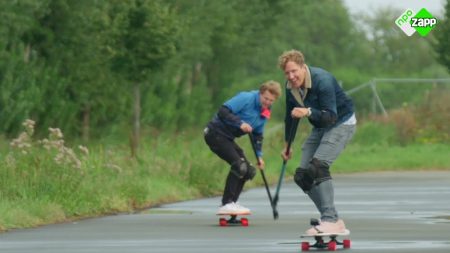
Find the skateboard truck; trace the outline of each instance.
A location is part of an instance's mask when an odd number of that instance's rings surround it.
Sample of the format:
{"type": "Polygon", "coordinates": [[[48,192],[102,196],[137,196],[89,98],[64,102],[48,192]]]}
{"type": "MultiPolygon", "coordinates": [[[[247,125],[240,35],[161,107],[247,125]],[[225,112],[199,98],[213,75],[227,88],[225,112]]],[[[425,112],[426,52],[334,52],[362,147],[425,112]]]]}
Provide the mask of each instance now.
{"type": "Polygon", "coordinates": [[[330,239],[328,242],[324,241],[323,236],[316,236],[314,237],[315,241],[315,243],[311,245],[307,242],[302,242],[301,245],[301,250],[303,251],[307,251],[311,248],[322,249],[326,249],[331,251],[335,251],[336,250],[338,245],[341,245],[344,249],[348,249],[351,247],[351,243],[350,239],[345,239],[341,242],[336,239],[337,235],[329,235],[330,239]]]}
{"type": "Polygon", "coordinates": [[[230,217],[228,220],[225,218],[220,218],[219,221],[219,225],[221,226],[236,225],[249,226],[249,222],[247,218],[242,218],[238,219],[237,216],[238,215],[230,215],[230,217]]]}

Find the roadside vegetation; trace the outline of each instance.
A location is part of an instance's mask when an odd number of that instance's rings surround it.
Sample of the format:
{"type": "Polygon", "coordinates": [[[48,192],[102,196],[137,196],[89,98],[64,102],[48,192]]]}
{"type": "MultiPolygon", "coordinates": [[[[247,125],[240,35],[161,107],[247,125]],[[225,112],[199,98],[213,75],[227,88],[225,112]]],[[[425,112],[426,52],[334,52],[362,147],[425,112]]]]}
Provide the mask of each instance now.
{"type": "MultiPolygon", "coordinates": [[[[95,216],[126,212],[134,212],[169,202],[221,195],[225,177],[228,170],[227,166],[209,151],[203,140],[201,128],[175,132],[167,131],[161,132],[149,131],[142,144],[141,151],[136,160],[130,157],[128,147],[111,140],[104,142],[90,143],[89,147],[66,143],[62,132],[56,128],[50,128],[47,137],[40,139],[34,136],[34,121],[28,120],[23,123],[23,132],[8,143],[3,139],[0,160],[0,198],[0,230],[22,228],[95,216]]],[[[427,101],[421,106],[392,111],[388,118],[376,117],[366,120],[360,120],[358,130],[352,142],[333,166],[334,173],[344,173],[389,170],[450,170],[450,162],[448,155],[450,143],[449,134],[449,126],[443,123],[450,121],[448,100],[450,93],[435,95],[431,106],[427,101]],[[423,115],[431,113],[441,115],[434,120],[428,119],[429,124],[420,124],[423,115]]],[[[280,122],[271,122],[267,129],[277,129],[266,136],[264,147],[267,176],[272,185],[276,183],[281,166],[282,130],[279,126],[280,122]]],[[[299,160],[299,145],[309,131],[309,125],[303,122],[298,129],[298,135],[293,146],[295,155],[288,165],[286,180],[290,180],[299,160]]],[[[245,149],[249,158],[254,160],[247,138],[242,138],[238,141],[245,149]]],[[[262,179],[258,176],[247,187],[262,186],[262,179]]]]}
{"type": "MultiPolygon", "coordinates": [[[[103,1],[81,0],[18,0],[0,2],[0,16],[4,25],[0,26],[0,231],[125,212],[134,212],[165,203],[221,194],[228,168],[203,143],[202,128],[225,100],[240,91],[254,89],[267,79],[284,83],[284,76],[277,67],[277,58],[284,51],[297,48],[305,54],[307,65],[321,67],[333,73],[346,91],[357,88],[375,78],[405,78],[419,82],[396,85],[381,82],[371,89],[361,89],[351,94],[356,108],[359,128],[353,141],[332,167],[334,173],[342,173],[387,170],[449,170],[450,122],[449,109],[449,58],[450,0],[445,1],[445,16],[441,17],[436,28],[425,37],[419,35],[407,36],[392,22],[405,10],[385,9],[376,10],[373,15],[352,17],[342,1],[329,0],[311,1],[285,0],[222,0],[206,1],[172,0],[117,0],[103,1]],[[374,100],[375,89],[390,116],[379,116],[374,100]],[[445,81],[432,83],[423,79],[445,81]]],[[[272,185],[277,181],[281,164],[283,106],[284,97],[274,105],[264,144],[267,177],[272,185]]],[[[309,124],[302,122],[294,144],[295,157],[289,162],[286,178],[290,180],[299,160],[301,142],[309,131],[309,124]]],[[[249,158],[253,159],[247,137],[239,139],[249,158]]],[[[258,175],[247,187],[262,186],[262,179],[258,175]]]]}

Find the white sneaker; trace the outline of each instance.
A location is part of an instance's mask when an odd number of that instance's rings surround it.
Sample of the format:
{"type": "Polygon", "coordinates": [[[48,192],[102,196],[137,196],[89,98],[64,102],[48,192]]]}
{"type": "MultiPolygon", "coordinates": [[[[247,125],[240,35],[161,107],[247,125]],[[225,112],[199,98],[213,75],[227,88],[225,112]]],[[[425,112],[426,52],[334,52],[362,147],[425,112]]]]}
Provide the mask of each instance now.
{"type": "Polygon", "coordinates": [[[241,205],[237,202],[235,204],[238,208],[242,212],[246,214],[250,214],[250,209],[245,207],[241,205]]]}
{"type": "Polygon", "coordinates": [[[220,207],[217,213],[219,215],[235,215],[250,214],[250,210],[247,208],[243,207],[236,203],[232,202],[230,203],[229,203],[220,207]]]}
{"type": "Polygon", "coordinates": [[[327,221],[320,222],[320,225],[314,226],[308,230],[307,229],[306,234],[311,235],[316,235],[322,233],[344,233],[346,229],[345,223],[344,223],[342,219],[337,220],[339,221],[333,222],[325,222],[327,221]]]}

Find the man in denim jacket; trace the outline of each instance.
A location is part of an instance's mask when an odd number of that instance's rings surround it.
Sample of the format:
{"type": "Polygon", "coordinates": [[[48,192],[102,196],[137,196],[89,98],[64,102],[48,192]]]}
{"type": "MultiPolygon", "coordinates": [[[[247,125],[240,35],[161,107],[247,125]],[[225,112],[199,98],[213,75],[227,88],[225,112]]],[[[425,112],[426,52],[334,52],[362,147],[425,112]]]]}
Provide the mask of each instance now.
{"type": "MultiPolygon", "coordinates": [[[[323,69],[309,66],[305,64],[304,57],[300,51],[292,50],[283,53],[279,58],[279,66],[283,71],[287,80],[286,85],[285,148],[282,153],[283,159],[287,160],[291,158],[292,150],[286,151],[291,127],[295,119],[307,118],[314,128],[302,146],[302,155],[300,166],[296,171],[294,181],[313,201],[321,215],[319,225],[315,224],[305,233],[311,235],[323,233],[341,233],[345,231],[345,224],[339,217],[334,204],[334,190],[330,171],[330,167],[352,137],[356,129],[356,120],[352,101],[341,88],[333,75],[323,69]]],[[[292,135],[291,140],[295,139],[295,130],[292,135]]]]}

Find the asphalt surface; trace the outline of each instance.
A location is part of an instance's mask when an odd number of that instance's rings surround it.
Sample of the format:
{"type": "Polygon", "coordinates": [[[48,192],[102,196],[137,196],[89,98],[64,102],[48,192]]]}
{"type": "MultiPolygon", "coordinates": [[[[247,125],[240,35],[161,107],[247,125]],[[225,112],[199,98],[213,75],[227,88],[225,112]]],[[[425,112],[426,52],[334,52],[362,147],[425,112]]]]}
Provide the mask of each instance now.
{"type": "MultiPolygon", "coordinates": [[[[255,252],[301,252],[300,242],[304,240],[299,237],[309,226],[309,218],[319,216],[310,200],[293,183],[288,183],[282,189],[278,208],[280,216],[278,220],[273,220],[272,213],[264,188],[251,189],[243,193],[239,202],[252,210],[253,214],[248,217],[250,226],[219,227],[218,222],[219,217],[215,215],[221,198],[202,199],[165,205],[158,208],[150,209],[138,214],[120,215],[85,220],[74,223],[51,225],[33,229],[16,230],[0,234],[0,252],[66,253],[79,252],[137,253],[144,252],[181,252],[185,253],[204,252],[224,253],[255,252]]],[[[352,247],[345,252],[392,252],[396,253],[407,252],[450,252],[450,172],[427,171],[429,172],[396,172],[338,175],[334,177],[336,205],[349,230],[352,247]]]]}

